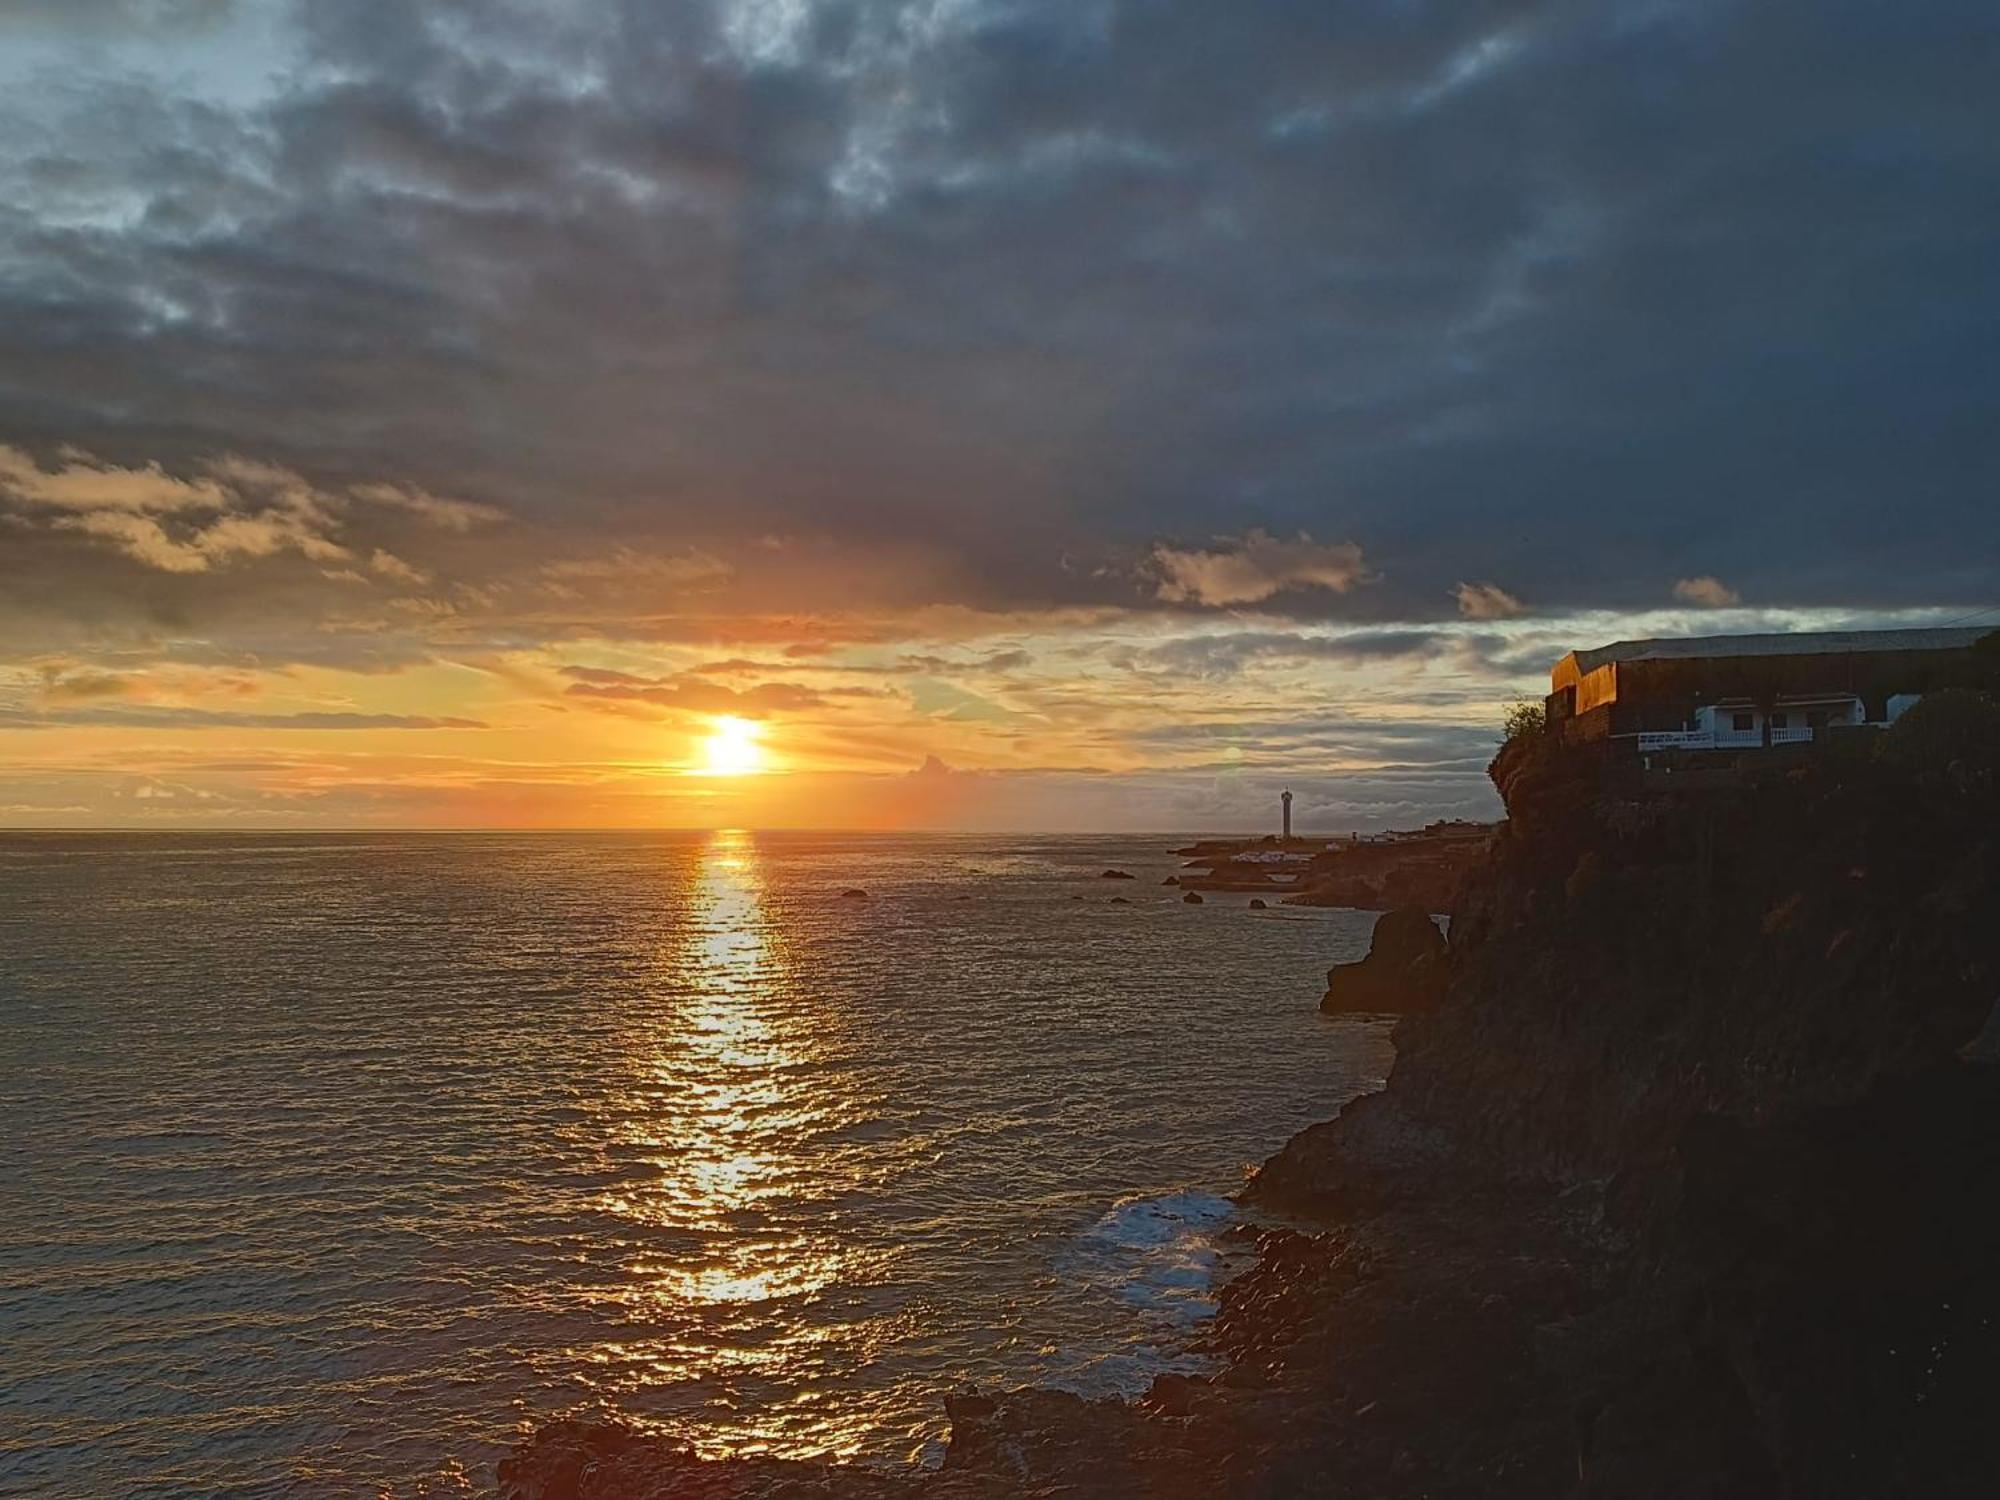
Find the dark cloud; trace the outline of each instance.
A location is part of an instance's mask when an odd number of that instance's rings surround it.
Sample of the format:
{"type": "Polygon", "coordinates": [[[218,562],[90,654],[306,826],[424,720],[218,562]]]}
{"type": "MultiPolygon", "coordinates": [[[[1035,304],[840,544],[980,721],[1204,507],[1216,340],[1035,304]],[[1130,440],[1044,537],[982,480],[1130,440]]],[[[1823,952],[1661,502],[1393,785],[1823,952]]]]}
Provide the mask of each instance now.
{"type": "MultiPolygon", "coordinates": [[[[1972,0],[1652,3],[1050,4],[587,5],[387,0],[296,7],[292,25],[241,40],[238,8],[192,0],[15,7],[37,27],[244,46],[238,92],[184,91],[164,64],[17,76],[0,114],[0,434],[50,462],[60,444],[186,477],[224,452],[287,464],[330,493],[383,483],[507,510],[504,535],[435,537],[404,564],[482,588],[582,553],[710,560],[713,585],[766,535],[907,551],[865,580],[872,605],[1263,602],[1292,614],[1386,621],[1585,607],[1654,604],[1678,580],[1717,576],[1757,603],[1986,602],[2000,529],[1989,495],[2000,452],[1999,104],[1990,77],[2000,18],[1972,0]]],[[[118,586],[135,554],[184,559],[128,520],[35,541],[54,567],[37,609],[217,619],[226,593],[334,613],[340,591],[279,554],[232,554],[223,580],[118,586]]],[[[750,569],[731,586],[764,604],[798,575],[750,569]]]]}

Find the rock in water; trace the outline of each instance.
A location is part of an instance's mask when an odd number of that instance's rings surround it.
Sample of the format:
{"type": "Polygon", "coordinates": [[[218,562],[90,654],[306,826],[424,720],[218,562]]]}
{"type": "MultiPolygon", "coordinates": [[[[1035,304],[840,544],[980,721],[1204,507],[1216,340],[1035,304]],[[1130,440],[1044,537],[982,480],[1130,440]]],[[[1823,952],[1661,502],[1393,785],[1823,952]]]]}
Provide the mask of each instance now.
{"type": "Polygon", "coordinates": [[[864,900],[869,899],[867,890],[859,888],[847,888],[840,893],[840,898],[844,900],[864,900]]]}
{"type": "Polygon", "coordinates": [[[1375,926],[1368,955],[1360,962],[1335,966],[1329,970],[1328,987],[1319,1008],[1326,1013],[1403,1013],[1433,1009],[1442,997],[1446,972],[1447,941],[1427,912],[1412,907],[1384,913],[1375,926]]]}
{"type": "Polygon", "coordinates": [[[1192,891],[1187,891],[1182,898],[1184,904],[1203,904],[1203,898],[1199,893],[1192,891]]]}
{"type": "Polygon", "coordinates": [[[1178,886],[1180,883],[1178,877],[1170,875],[1160,883],[1164,886],[1178,886]]]}
{"type": "Polygon", "coordinates": [[[1249,903],[1249,910],[1263,910],[1268,909],[1267,904],[1262,898],[1253,898],[1249,903]]]}
{"type": "Polygon", "coordinates": [[[1128,872],[1114,868],[1106,868],[1099,878],[1110,880],[1131,880],[1136,878],[1128,872]]]}

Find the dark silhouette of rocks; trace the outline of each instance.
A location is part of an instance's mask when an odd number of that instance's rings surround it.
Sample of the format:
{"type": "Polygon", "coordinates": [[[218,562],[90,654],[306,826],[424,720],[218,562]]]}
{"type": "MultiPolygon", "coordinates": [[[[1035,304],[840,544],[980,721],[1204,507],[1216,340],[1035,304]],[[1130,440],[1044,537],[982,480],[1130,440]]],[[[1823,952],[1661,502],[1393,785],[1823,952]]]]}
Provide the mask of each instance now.
{"type": "Polygon", "coordinates": [[[1262,898],[1252,898],[1248,904],[1248,909],[1253,910],[1264,910],[1268,909],[1268,905],[1262,898]]]}
{"type": "MultiPolygon", "coordinates": [[[[1530,740],[1509,745],[1492,767],[1511,817],[1454,916],[1442,1003],[1400,1022],[1389,1086],[1295,1137],[1252,1181],[1252,1200],[1341,1225],[1308,1275],[1337,1276],[1342,1260],[1398,1265],[1347,1305],[1346,1387],[1369,1390],[1375,1365],[1400,1381],[1411,1373],[1387,1342],[1458,1328],[1487,1389],[1509,1388],[1492,1425],[1424,1422],[1399,1441],[1460,1444],[1455,1474],[1541,1471],[1546,1493],[1585,1496],[1980,1494],[2000,1471],[2000,1435],[1982,1411],[2000,1355],[2000,1070],[1975,1060],[2000,987],[2000,742],[1929,747],[1896,731],[1726,789],[1629,800],[1607,793],[1594,755],[1530,740]]],[[[1243,1279],[1245,1298],[1272,1281],[1262,1264],[1243,1279]]],[[[1445,1373],[1425,1366],[1419,1375],[1439,1400],[1445,1373]]],[[[1424,1471],[1434,1493],[1452,1476],[1424,1471]]]]}
{"type": "Polygon", "coordinates": [[[1494,833],[1492,826],[1442,821],[1420,830],[1389,835],[1388,841],[1337,845],[1314,857],[1303,878],[1304,890],[1286,898],[1286,904],[1385,911],[1414,906],[1428,913],[1453,913],[1466,875],[1484,858],[1494,833]]]}
{"type": "Polygon", "coordinates": [[[1178,877],[1171,875],[1162,880],[1161,885],[1170,887],[1177,886],[1181,883],[1178,877]]]}
{"type": "Polygon", "coordinates": [[[863,888],[848,888],[841,891],[839,899],[848,900],[869,900],[869,893],[863,888]]]}
{"type": "Polygon", "coordinates": [[[1183,895],[1182,900],[1184,904],[1194,905],[1195,904],[1203,904],[1203,898],[1199,893],[1192,891],[1188,891],[1183,895]]]}
{"type": "Polygon", "coordinates": [[[1108,868],[1102,872],[1100,878],[1110,880],[1131,880],[1136,878],[1128,872],[1114,868],[1108,868]]]}
{"type": "Polygon", "coordinates": [[[1128,898],[1120,896],[1109,897],[1108,904],[1127,905],[1131,904],[1128,898]]]}
{"type": "Polygon", "coordinates": [[[1188,861],[1174,883],[1204,891],[1251,892],[1284,899],[1287,904],[1381,910],[1415,905],[1432,912],[1451,912],[1463,874],[1482,858],[1493,837],[1494,825],[1442,819],[1420,829],[1338,839],[1208,839],[1174,851],[1188,861]]]}
{"type": "Polygon", "coordinates": [[[1405,1013],[1432,1009],[1443,999],[1448,943],[1427,912],[1414,908],[1384,913],[1375,924],[1368,954],[1358,962],[1334,966],[1328,973],[1328,987],[1319,1008],[1326,1013],[1405,1013]]]}

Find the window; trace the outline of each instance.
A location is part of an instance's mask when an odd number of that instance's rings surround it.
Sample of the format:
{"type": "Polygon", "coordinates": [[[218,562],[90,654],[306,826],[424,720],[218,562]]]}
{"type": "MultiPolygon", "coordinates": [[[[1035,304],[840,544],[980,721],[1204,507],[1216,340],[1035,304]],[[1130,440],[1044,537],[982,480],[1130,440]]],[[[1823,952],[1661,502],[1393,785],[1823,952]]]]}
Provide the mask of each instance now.
{"type": "Polygon", "coordinates": [[[1826,728],[1829,722],[1829,713],[1824,710],[1807,711],[1806,722],[1809,729],[1818,730],[1826,728]]]}
{"type": "Polygon", "coordinates": [[[1790,727],[1788,714],[1783,712],[1774,712],[1771,716],[1770,722],[1772,730],[1784,730],[1790,727]]]}
{"type": "Polygon", "coordinates": [[[1755,727],[1754,714],[1749,712],[1738,712],[1733,714],[1733,729],[1737,732],[1751,732],[1755,727]]]}

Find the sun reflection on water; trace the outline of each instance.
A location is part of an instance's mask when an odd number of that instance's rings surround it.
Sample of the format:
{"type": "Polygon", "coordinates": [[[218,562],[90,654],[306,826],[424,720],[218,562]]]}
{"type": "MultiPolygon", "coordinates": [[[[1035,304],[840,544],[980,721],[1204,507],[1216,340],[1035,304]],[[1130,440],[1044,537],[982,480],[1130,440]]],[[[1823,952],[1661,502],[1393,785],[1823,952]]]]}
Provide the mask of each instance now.
{"type": "Polygon", "coordinates": [[[624,1411],[651,1411],[704,1453],[854,1454],[864,1445],[871,1417],[863,1407],[826,1408],[814,1386],[830,1372],[868,1356],[868,1345],[889,1330],[866,1319],[800,1319],[796,1310],[868,1283],[870,1268],[840,1243],[816,1205],[850,1187],[819,1141],[866,1112],[821,1055],[823,1039],[806,1018],[784,936],[769,904],[755,836],[726,830],[706,844],[685,885],[683,921],[662,955],[664,1002],[630,1038],[633,1087],[614,1104],[614,1153],[652,1171],[601,1200],[632,1231],[622,1280],[607,1291],[624,1335],[595,1351],[602,1395],[616,1394],[624,1411]]]}

